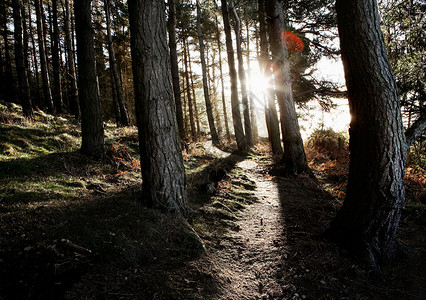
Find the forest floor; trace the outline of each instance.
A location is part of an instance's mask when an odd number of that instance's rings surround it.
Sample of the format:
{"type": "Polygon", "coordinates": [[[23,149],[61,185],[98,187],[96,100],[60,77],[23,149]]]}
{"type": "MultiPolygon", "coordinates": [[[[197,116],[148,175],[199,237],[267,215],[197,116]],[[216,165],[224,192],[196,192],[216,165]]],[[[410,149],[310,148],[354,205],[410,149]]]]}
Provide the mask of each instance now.
{"type": "Polygon", "coordinates": [[[426,299],[426,224],[424,199],[425,171],[411,165],[406,174],[408,197],[398,237],[414,251],[407,256],[401,256],[392,264],[383,268],[384,279],[379,278],[367,264],[336,245],[325,240],[322,235],[342,203],[347,176],[347,153],[343,152],[332,158],[320,151],[306,147],[310,163],[316,178],[303,175],[287,178],[269,175],[273,161],[265,146],[259,145],[249,154],[240,154],[229,151],[233,147],[215,148],[209,142],[191,143],[183,153],[187,175],[190,213],[186,219],[143,207],[138,200],[141,182],[136,129],[128,127],[120,129],[107,125],[106,132],[108,152],[103,159],[94,161],[79,154],[79,128],[65,118],[54,118],[39,112],[35,121],[23,120],[18,107],[0,103],[0,281],[0,299],[318,299],[426,299]]]}

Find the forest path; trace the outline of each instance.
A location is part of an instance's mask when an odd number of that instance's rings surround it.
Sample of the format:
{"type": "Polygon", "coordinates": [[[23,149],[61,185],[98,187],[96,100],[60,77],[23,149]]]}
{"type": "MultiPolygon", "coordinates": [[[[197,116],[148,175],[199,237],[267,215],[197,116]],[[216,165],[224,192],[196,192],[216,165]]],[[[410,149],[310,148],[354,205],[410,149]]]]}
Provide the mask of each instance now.
{"type": "Polygon", "coordinates": [[[256,202],[248,207],[241,215],[237,223],[239,230],[230,232],[229,237],[223,249],[215,254],[217,263],[221,266],[222,274],[228,283],[223,289],[223,294],[219,299],[249,299],[264,298],[268,299],[282,296],[281,287],[282,283],[279,282],[277,271],[279,268],[283,251],[283,231],[284,221],[281,212],[280,198],[276,184],[261,171],[265,169],[252,160],[243,160],[236,165],[241,169],[249,179],[256,183],[254,194],[256,202]]]}
{"type": "MultiPolygon", "coordinates": [[[[210,258],[215,266],[220,270],[218,275],[222,278],[222,293],[217,299],[276,299],[283,296],[282,289],[283,284],[278,273],[282,265],[282,257],[285,252],[283,240],[284,224],[279,191],[276,181],[265,173],[265,167],[250,159],[246,159],[236,164],[236,168],[250,180],[256,184],[254,192],[255,202],[242,211],[236,223],[237,231],[230,231],[221,243],[222,249],[214,253],[210,258]]],[[[204,146],[211,152],[223,157],[228,154],[208,144],[204,146]]]]}

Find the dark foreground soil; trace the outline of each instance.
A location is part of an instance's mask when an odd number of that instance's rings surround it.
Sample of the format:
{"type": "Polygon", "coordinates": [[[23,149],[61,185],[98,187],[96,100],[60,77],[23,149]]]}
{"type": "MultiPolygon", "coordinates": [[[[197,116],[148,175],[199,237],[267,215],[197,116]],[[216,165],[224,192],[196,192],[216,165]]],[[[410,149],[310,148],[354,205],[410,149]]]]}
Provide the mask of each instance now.
{"type": "Polygon", "coordinates": [[[325,240],[322,235],[338,209],[339,201],[324,190],[324,183],[306,176],[283,178],[268,175],[270,161],[265,157],[229,154],[205,144],[205,148],[214,156],[202,155],[194,159],[206,162],[207,167],[196,174],[188,176],[192,212],[189,221],[143,208],[134,203],[140,184],[129,190],[121,190],[115,195],[105,195],[105,186],[98,187],[91,202],[68,207],[50,208],[39,206],[28,212],[29,208],[7,206],[9,210],[1,212],[2,246],[0,253],[0,299],[270,299],[426,299],[425,221],[424,210],[419,208],[404,211],[399,238],[415,251],[407,256],[402,256],[394,263],[383,268],[384,279],[379,278],[367,265],[338,246],[325,240]],[[205,187],[212,180],[216,190],[213,196],[205,187]]]}

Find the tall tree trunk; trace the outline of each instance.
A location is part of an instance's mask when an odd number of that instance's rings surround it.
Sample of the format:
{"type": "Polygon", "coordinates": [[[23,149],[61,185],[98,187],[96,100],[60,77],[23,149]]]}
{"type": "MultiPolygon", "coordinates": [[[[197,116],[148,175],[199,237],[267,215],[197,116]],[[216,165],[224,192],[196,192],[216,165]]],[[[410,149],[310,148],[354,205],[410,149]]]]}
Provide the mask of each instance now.
{"type": "Polygon", "coordinates": [[[13,79],[12,64],[10,52],[10,49],[8,33],[8,6],[5,0],[1,6],[2,6],[3,19],[2,17],[4,47],[5,55],[4,59],[5,69],[5,80],[4,84],[5,90],[5,100],[11,102],[15,101],[15,84],[13,79]]]}
{"type": "Polygon", "coordinates": [[[284,14],[282,6],[282,1],[276,0],[266,0],[266,12],[268,17],[269,27],[269,34],[271,50],[277,70],[275,78],[276,90],[276,94],[280,110],[281,127],[284,147],[284,153],[281,162],[284,165],[286,174],[297,174],[302,172],[309,171],[299,126],[292,92],[292,88],[290,72],[290,66],[286,44],[281,42],[281,34],[285,27],[284,14]]]}
{"type": "Polygon", "coordinates": [[[29,34],[31,41],[32,48],[32,52],[34,67],[34,71],[36,90],[35,105],[41,108],[42,106],[41,92],[40,91],[41,87],[39,77],[38,67],[37,54],[36,46],[33,31],[32,20],[31,15],[32,17],[32,11],[30,3],[30,1],[27,2],[28,10],[28,14],[30,17],[28,18],[29,24],[28,23],[29,30],[29,34]]]}
{"type": "Polygon", "coordinates": [[[15,47],[15,56],[18,84],[19,89],[18,90],[19,99],[22,106],[24,115],[28,117],[32,117],[33,113],[30,94],[30,91],[25,63],[24,51],[23,44],[23,31],[22,27],[21,6],[21,0],[13,0],[12,4],[13,6],[14,31],[15,47]]]}
{"type": "Polygon", "coordinates": [[[196,127],[197,136],[198,138],[201,134],[200,125],[200,120],[198,112],[197,101],[195,90],[194,78],[194,74],[192,70],[191,56],[190,54],[189,43],[186,44],[187,48],[188,62],[189,67],[189,71],[190,81],[191,85],[190,86],[192,94],[194,115],[196,127]]]}
{"type": "Polygon", "coordinates": [[[139,138],[141,157],[141,165],[143,181],[143,196],[146,204],[180,214],[184,214],[186,210],[185,172],[179,138],[171,79],[170,64],[170,58],[167,47],[165,13],[165,2],[161,0],[135,0],[129,2],[129,15],[131,34],[131,40],[132,62],[134,77],[136,113],[139,131],[139,138]]]}
{"type": "Polygon", "coordinates": [[[55,107],[57,113],[63,113],[63,104],[61,84],[61,64],[59,52],[59,34],[58,17],[57,0],[52,0],[52,37],[51,35],[52,43],[52,56],[53,78],[53,99],[55,107]]]}
{"type": "Polygon", "coordinates": [[[119,127],[122,125],[121,120],[120,110],[117,98],[117,92],[116,94],[115,84],[113,84],[114,80],[114,76],[111,68],[110,70],[111,86],[112,90],[113,106],[113,110],[115,117],[117,127],[119,127]]]}
{"type": "Polygon", "coordinates": [[[4,66],[2,50],[1,43],[0,45],[0,99],[4,99],[5,85],[5,81],[4,66]]]}
{"type": "Polygon", "coordinates": [[[213,113],[212,106],[210,99],[208,84],[207,71],[205,55],[204,43],[203,38],[201,27],[201,11],[199,1],[196,1],[197,11],[197,32],[199,41],[200,53],[200,57],[202,69],[202,74],[203,86],[204,96],[206,107],[206,111],[208,119],[209,126],[212,139],[212,143],[215,145],[219,145],[220,143],[218,135],[216,130],[213,113]]]}
{"type": "Polygon", "coordinates": [[[185,135],[184,123],[182,107],[181,94],[180,86],[179,81],[179,73],[177,53],[176,28],[176,13],[175,0],[168,0],[169,11],[168,26],[169,40],[169,44],[171,63],[171,69],[173,88],[176,110],[176,114],[179,132],[181,140],[185,140],[186,136],[185,135]]]}
{"type": "Polygon", "coordinates": [[[231,98],[232,114],[234,130],[238,148],[241,152],[247,150],[247,141],[244,132],[241,117],[238,95],[237,75],[235,67],[234,50],[233,51],[232,41],[231,30],[229,18],[229,11],[228,7],[227,0],[221,0],[222,6],[222,13],[224,25],[224,28],[226,39],[227,54],[228,58],[229,73],[231,85],[231,98]]]}
{"type": "Polygon", "coordinates": [[[55,114],[55,111],[52,98],[49,74],[47,62],[47,58],[45,48],[45,36],[43,32],[44,30],[43,22],[43,18],[42,3],[38,0],[34,0],[34,4],[36,9],[37,23],[37,30],[39,51],[41,68],[43,89],[44,105],[47,105],[49,113],[55,114]]]}
{"type": "Polygon", "coordinates": [[[104,0],[106,18],[107,36],[108,47],[109,59],[110,66],[113,76],[113,80],[112,84],[114,85],[116,96],[120,111],[121,123],[124,126],[130,126],[129,117],[127,111],[124,104],[122,88],[120,82],[118,74],[113,45],[111,34],[110,24],[109,5],[109,0],[104,0]]]}
{"type": "Polygon", "coordinates": [[[251,72],[250,55],[251,51],[250,50],[250,37],[249,24],[250,23],[246,22],[246,26],[247,50],[247,71],[248,93],[248,102],[250,106],[250,116],[251,124],[253,139],[253,143],[257,145],[258,139],[258,132],[257,121],[254,104],[254,96],[253,98],[252,92],[250,88],[251,80],[251,72]]]}
{"type": "Polygon", "coordinates": [[[246,74],[244,69],[244,65],[242,49],[241,43],[241,23],[235,7],[235,5],[232,10],[233,15],[235,20],[234,27],[236,39],[236,43],[238,66],[238,72],[242,97],[243,112],[244,118],[244,123],[245,135],[247,142],[248,147],[253,147],[253,137],[251,125],[250,114],[248,99],[246,78],[246,74]]]}
{"type": "Polygon", "coordinates": [[[350,131],[350,159],[349,176],[346,197],[341,209],[332,223],[329,234],[353,250],[363,253],[374,265],[386,262],[395,257],[397,241],[396,234],[405,198],[404,180],[405,142],[396,84],[386,52],[386,48],[380,26],[380,20],[376,0],[362,0],[346,1],[338,0],[336,6],[341,48],[351,115],[350,131]]]}
{"type": "Polygon", "coordinates": [[[223,74],[222,59],[222,54],[221,56],[222,51],[221,48],[222,48],[220,39],[220,35],[219,24],[217,16],[215,16],[216,26],[217,31],[216,32],[216,40],[218,44],[219,65],[220,76],[221,86],[221,93],[222,105],[224,117],[225,128],[226,134],[226,138],[229,142],[231,138],[230,133],[228,118],[226,106],[225,95],[224,78],[223,74]]]}
{"type": "Polygon", "coordinates": [[[212,94],[213,96],[212,101],[213,109],[215,117],[215,123],[217,126],[217,130],[219,138],[223,135],[223,131],[222,126],[221,119],[218,108],[218,102],[217,104],[218,99],[217,95],[216,72],[216,64],[215,60],[216,56],[216,51],[213,51],[212,56],[212,66],[211,71],[212,69],[211,75],[208,71],[209,82],[211,82],[212,89],[212,94]]]}
{"type": "Polygon", "coordinates": [[[184,38],[183,43],[183,52],[184,56],[185,72],[186,87],[187,99],[189,111],[190,126],[191,132],[191,136],[193,141],[198,141],[194,118],[194,114],[192,101],[191,94],[191,88],[189,76],[188,59],[188,55],[187,53],[186,42],[184,38]]]}
{"type": "Polygon", "coordinates": [[[95,157],[101,157],[104,153],[104,132],[101,107],[99,97],[96,69],[94,43],[94,39],[92,34],[91,11],[91,0],[74,0],[74,7],[76,28],[77,50],[78,72],[78,86],[81,109],[82,144],[81,149],[82,153],[95,157]]]}
{"type": "Polygon", "coordinates": [[[69,0],[65,0],[65,14],[64,27],[65,37],[68,59],[68,68],[70,91],[70,107],[71,111],[77,119],[80,119],[80,104],[78,94],[77,81],[77,77],[75,65],[75,61],[74,50],[71,31],[71,26],[70,7],[69,0]]]}
{"type": "MultiPolygon", "coordinates": [[[[269,139],[271,146],[272,153],[279,155],[283,153],[282,145],[281,143],[280,132],[278,116],[276,108],[275,95],[271,87],[269,86],[267,91],[265,91],[265,95],[267,102],[266,119],[268,131],[269,139]]],[[[265,10],[265,0],[258,0],[258,8],[260,48],[260,68],[268,83],[272,82],[272,76],[270,66],[270,58],[268,46],[266,25],[265,20],[266,13],[265,10]]]]}

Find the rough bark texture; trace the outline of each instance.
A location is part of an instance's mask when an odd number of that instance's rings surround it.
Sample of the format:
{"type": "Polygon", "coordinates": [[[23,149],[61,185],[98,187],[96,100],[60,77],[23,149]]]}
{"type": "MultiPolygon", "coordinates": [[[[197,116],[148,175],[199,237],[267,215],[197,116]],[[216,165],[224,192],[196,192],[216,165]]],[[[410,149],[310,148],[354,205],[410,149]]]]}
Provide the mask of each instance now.
{"type": "Polygon", "coordinates": [[[112,83],[114,86],[117,102],[119,107],[120,115],[120,123],[124,126],[129,126],[130,124],[128,113],[126,108],[124,104],[124,99],[121,84],[119,78],[112,40],[111,34],[110,23],[109,4],[109,0],[104,0],[106,18],[107,34],[108,49],[109,59],[110,66],[113,77],[113,81],[112,83]]]}
{"type": "Polygon", "coordinates": [[[63,113],[63,104],[61,84],[61,75],[60,68],[61,66],[59,52],[59,32],[58,19],[57,0],[52,0],[52,38],[51,36],[52,42],[52,56],[53,78],[53,100],[55,107],[57,113],[63,113]]]}
{"type": "Polygon", "coordinates": [[[177,53],[176,28],[176,7],[175,0],[168,0],[169,11],[168,26],[169,40],[169,44],[171,64],[171,69],[173,88],[176,110],[176,114],[178,126],[179,134],[182,141],[186,138],[185,133],[182,105],[180,85],[179,77],[179,73],[177,53]]]}
{"type": "Polygon", "coordinates": [[[197,31],[199,43],[200,51],[200,57],[202,69],[202,76],[204,96],[206,106],[206,110],[212,141],[213,145],[219,145],[219,138],[216,130],[213,113],[212,106],[210,99],[208,83],[206,62],[203,36],[201,28],[201,11],[200,6],[198,0],[197,0],[196,4],[197,8],[197,31]]]}
{"type": "Polygon", "coordinates": [[[288,54],[285,42],[281,41],[281,34],[284,29],[285,20],[282,5],[282,1],[276,0],[266,0],[266,13],[268,17],[271,51],[276,69],[275,77],[276,93],[277,98],[280,109],[280,117],[284,148],[284,153],[281,162],[284,165],[286,174],[297,174],[309,170],[304,149],[303,142],[301,135],[293,97],[290,70],[290,64],[288,58],[288,54]]]}
{"type": "Polygon", "coordinates": [[[338,0],[336,4],[340,41],[351,115],[350,132],[350,161],[349,176],[346,196],[343,206],[332,223],[329,233],[351,249],[363,253],[374,266],[394,258],[397,244],[396,234],[405,197],[404,180],[404,135],[395,80],[389,63],[381,30],[377,4],[375,0],[356,0],[350,1],[338,0]]]}
{"type": "Polygon", "coordinates": [[[129,2],[129,15],[131,34],[132,63],[134,78],[136,113],[138,123],[141,158],[141,165],[143,180],[143,200],[148,205],[174,212],[184,214],[186,210],[185,172],[183,162],[177,124],[170,69],[170,59],[167,47],[165,16],[165,2],[161,0],[135,0],[129,2]]]}
{"type": "Polygon", "coordinates": [[[230,134],[228,118],[226,105],[225,96],[225,92],[223,75],[222,60],[222,49],[221,51],[222,45],[220,39],[219,23],[218,20],[217,15],[215,19],[216,23],[216,26],[217,30],[216,34],[216,38],[218,45],[219,65],[220,76],[221,86],[221,95],[223,112],[224,116],[225,130],[225,136],[228,141],[231,139],[230,134]]]}
{"type": "Polygon", "coordinates": [[[241,23],[235,7],[235,5],[232,10],[235,22],[234,23],[234,28],[236,39],[236,45],[238,65],[238,72],[240,84],[242,100],[244,121],[244,125],[245,135],[247,142],[248,147],[253,147],[253,137],[250,116],[250,110],[249,106],[247,88],[246,77],[246,73],[244,69],[244,64],[242,51],[241,40],[241,23]]]}
{"type": "Polygon", "coordinates": [[[236,73],[234,54],[229,16],[229,10],[227,0],[221,0],[222,8],[221,6],[224,25],[224,29],[226,38],[226,44],[228,60],[229,72],[230,79],[231,85],[231,96],[232,116],[235,136],[237,142],[237,146],[240,151],[245,151],[247,148],[247,141],[244,132],[241,118],[240,107],[238,96],[237,71],[236,73]]]}
{"type": "Polygon", "coordinates": [[[80,119],[80,105],[78,96],[77,79],[75,63],[74,49],[71,34],[71,30],[70,9],[69,0],[65,0],[65,11],[64,30],[65,34],[66,48],[68,59],[68,72],[70,91],[70,100],[69,98],[70,109],[77,119],[80,119]]]}
{"type": "MultiPolygon", "coordinates": [[[[283,151],[281,143],[279,123],[278,116],[276,108],[275,95],[272,91],[272,87],[267,90],[265,96],[267,99],[266,117],[270,144],[271,144],[271,149],[273,154],[282,154],[283,151]]],[[[272,76],[270,68],[270,59],[268,47],[267,34],[265,19],[266,12],[265,11],[265,0],[258,0],[259,33],[260,43],[260,68],[268,82],[272,82],[272,76]]]]}
{"type": "Polygon", "coordinates": [[[104,134],[102,117],[97,80],[96,69],[94,46],[94,41],[92,33],[91,14],[91,0],[75,0],[74,3],[76,29],[77,49],[78,77],[78,85],[81,111],[82,144],[81,149],[82,153],[95,157],[99,157],[103,155],[104,151],[104,134]]]}
{"type": "Polygon", "coordinates": [[[190,86],[192,94],[193,104],[193,108],[195,120],[195,122],[197,130],[197,137],[201,136],[200,121],[198,111],[197,103],[197,99],[195,91],[194,76],[194,74],[192,70],[191,56],[190,54],[189,43],[187,43],[187,54],[189,69],[190,82],[191,82],[190,86]]]}
{"type": "Polygon", "coordinates": [[[37,23],[37,29],[39,52],[42,77],[43,92],[44,102],[43,104],[47,106],[50,113],[54,114],[55,112],[53,103],[50,83],[47,58],[45,49],[44,28],[42,4],[41,4],[40,0],[34,0],[34,4],[36,9],[37,23]]]}
{"type": "Polygon", "coordinates": [[[21,11],[21,0],[13,0],[12,4],[13,4],[14,33],[15,43],[15,57],[17,74],[18,84],[18,94],[20,102],[22,106],[24,115],[28,117],[32,117],[33,113],[30,94],[27,72],[25,64],[24,52],[23,41],[23,35],[21,11]]]}

